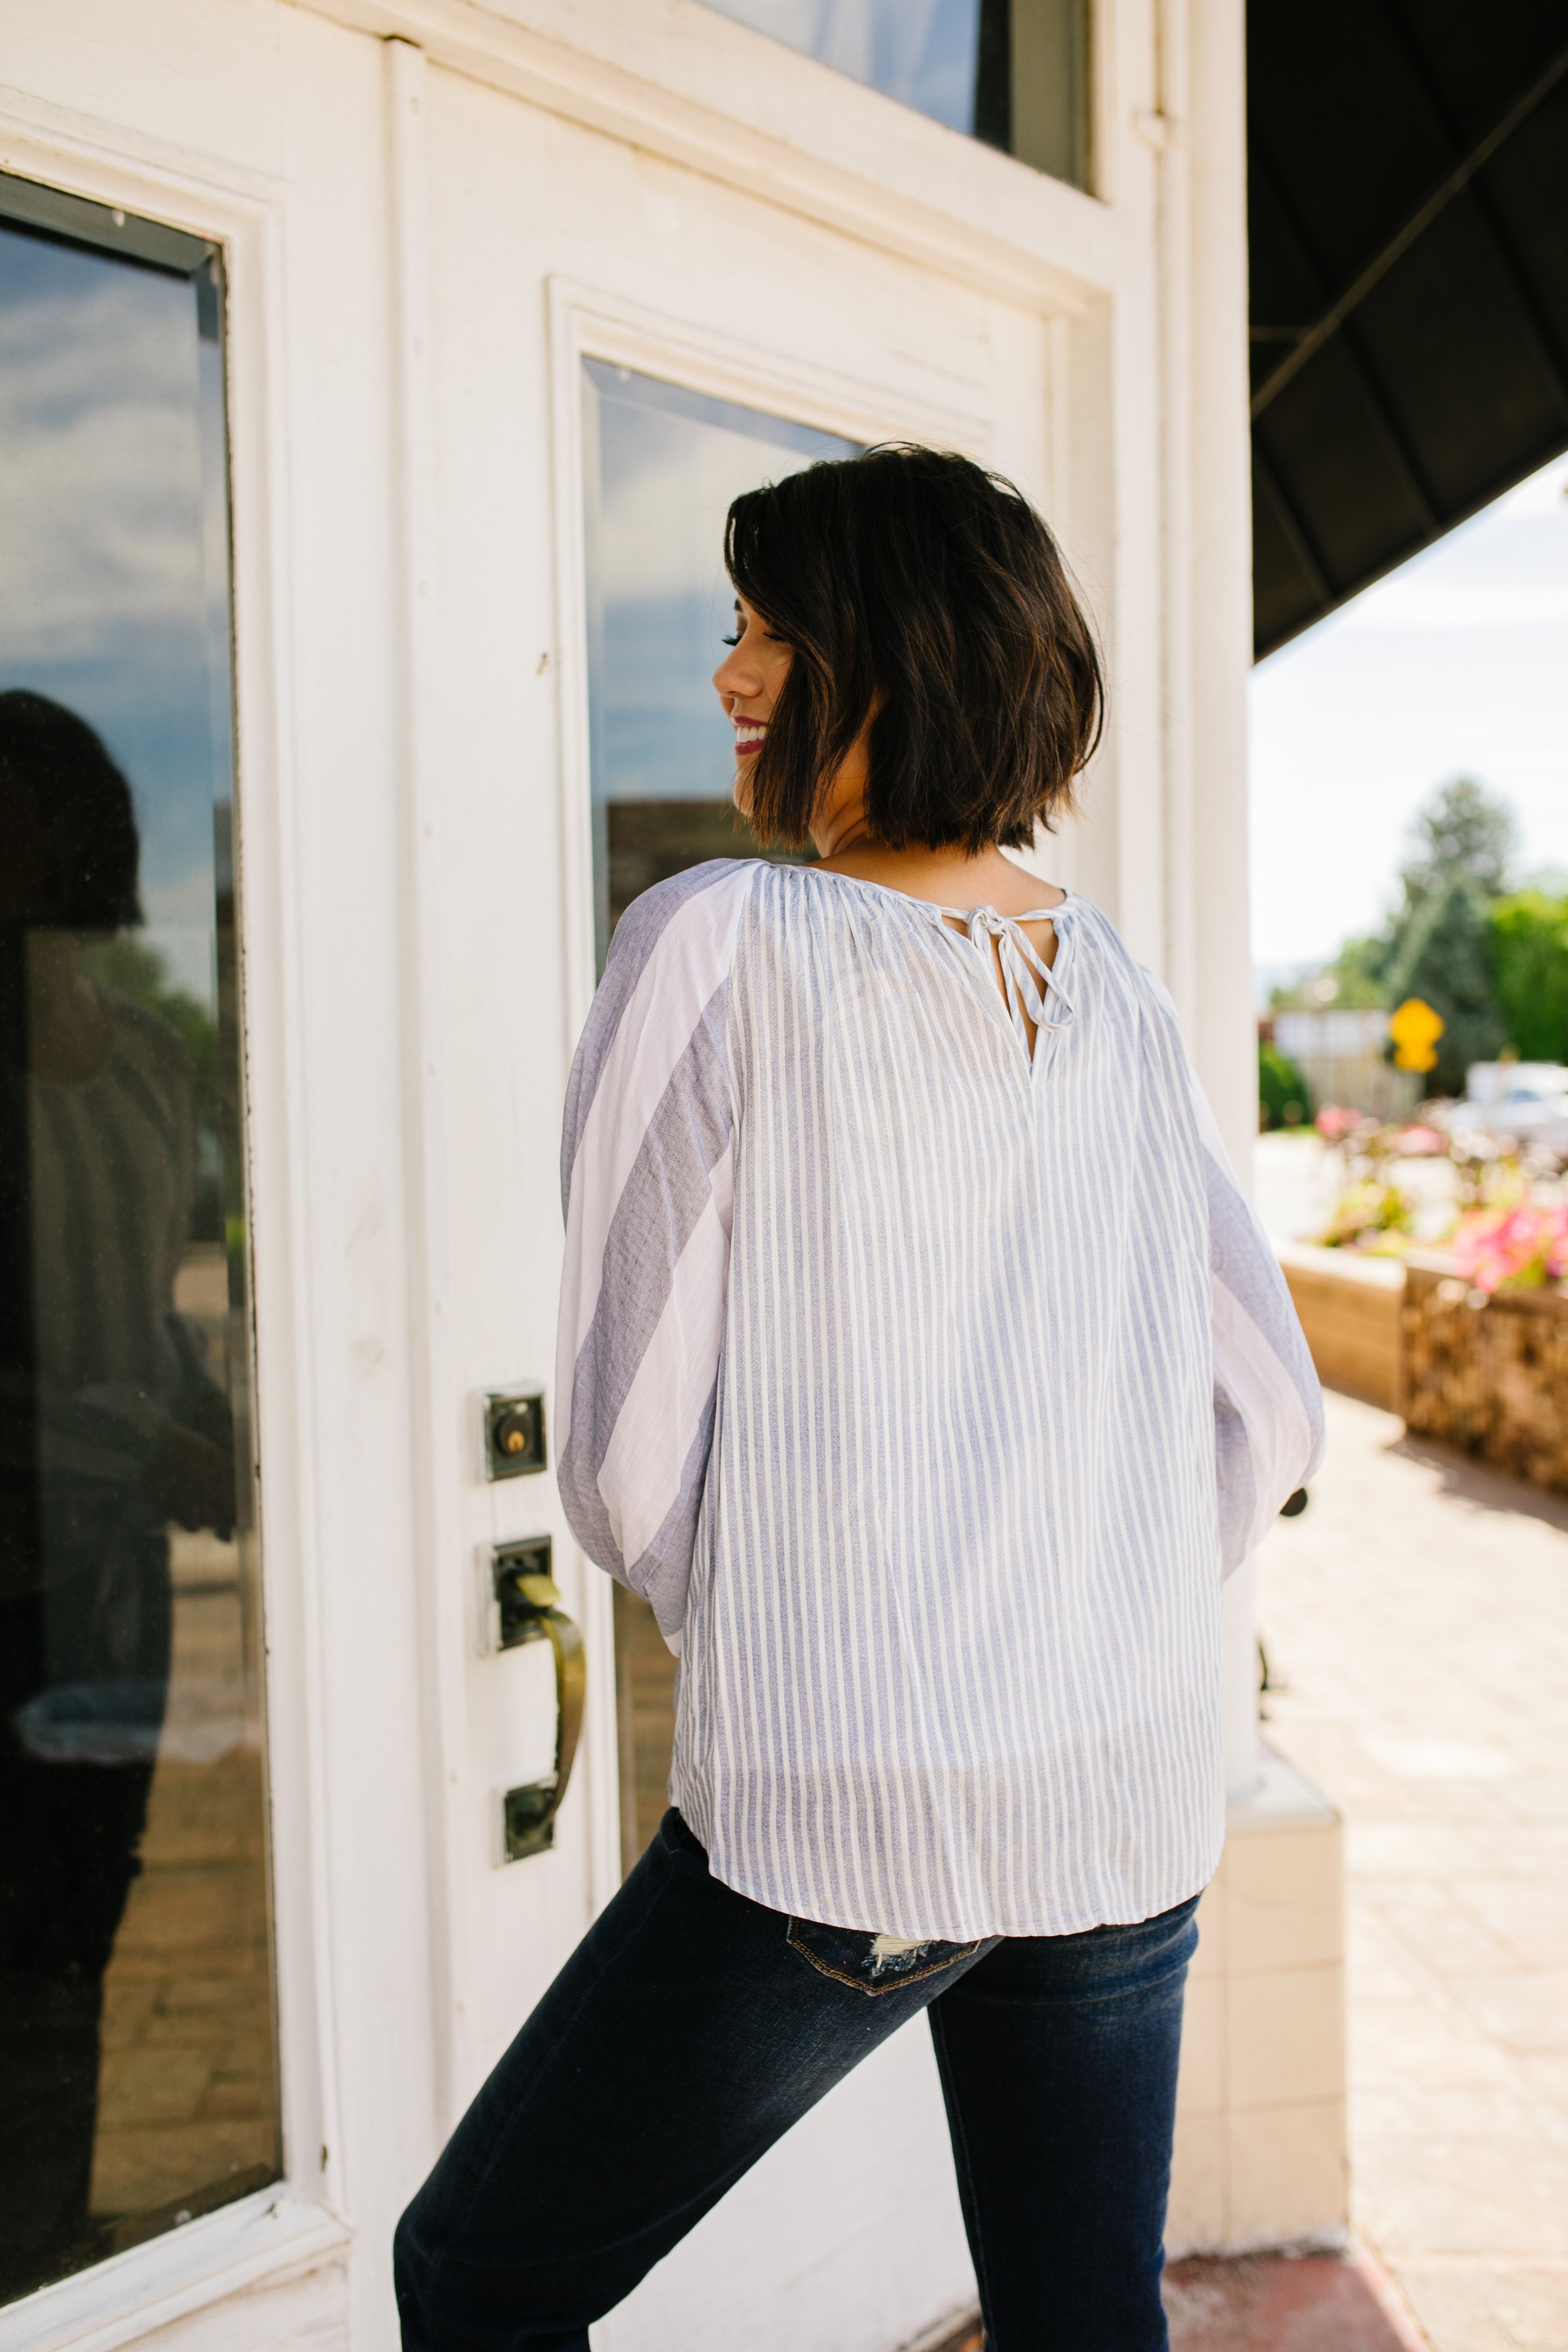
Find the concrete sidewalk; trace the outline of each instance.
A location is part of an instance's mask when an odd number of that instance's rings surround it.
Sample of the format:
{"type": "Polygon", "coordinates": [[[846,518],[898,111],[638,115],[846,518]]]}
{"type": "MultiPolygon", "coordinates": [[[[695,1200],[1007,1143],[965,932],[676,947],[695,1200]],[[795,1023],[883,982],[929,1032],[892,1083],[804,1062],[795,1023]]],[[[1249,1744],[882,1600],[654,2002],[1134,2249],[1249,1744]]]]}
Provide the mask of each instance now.
{"type": "Polygon", "coordinates": [[[1303,1517],[1280,1523],[1260,1553],[1260,1619],[1274,1686],[1266,1696],[1266,1733],[1341,1806],[1347,1822],[1351,2137],[1354,2226],[1398,2283],[1438,2352],[1568,2352],[1568,1505],[1405,1438],[1393,1416],[1331,1394],[1329,1456],[1303,1517]]]}

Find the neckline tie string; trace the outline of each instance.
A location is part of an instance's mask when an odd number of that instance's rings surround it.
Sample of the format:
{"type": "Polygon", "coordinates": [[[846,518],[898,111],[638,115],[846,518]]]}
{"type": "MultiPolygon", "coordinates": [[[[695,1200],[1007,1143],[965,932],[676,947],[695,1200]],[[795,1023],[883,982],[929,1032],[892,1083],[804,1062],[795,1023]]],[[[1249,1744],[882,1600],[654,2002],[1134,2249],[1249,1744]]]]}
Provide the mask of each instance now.
{"type": "MultiPolygon", "coordinates": [[[[1030,1048],[1028,1024],[1037,1032],[1064,1030],[1073,1016],[1073,1004],[1052,966],[1045,962],[1021,928],[1026,922],[1047,920],[1056,925],[1062,909],[1043,909],[1017,917],[1004,917],[990,904],[968,909],[937,908],[945,929],[949,920],[961,924],[968,942],[985,953],[984,939],[995,940],[1008,1019],[1028,1055],[1030,1048]],[[1047,1007],[1047,993],[1060,1010],[1054,1016],[1047,1007]]],[[[1062,942],[1058,932],[1058,961],[1062,942]]]]}

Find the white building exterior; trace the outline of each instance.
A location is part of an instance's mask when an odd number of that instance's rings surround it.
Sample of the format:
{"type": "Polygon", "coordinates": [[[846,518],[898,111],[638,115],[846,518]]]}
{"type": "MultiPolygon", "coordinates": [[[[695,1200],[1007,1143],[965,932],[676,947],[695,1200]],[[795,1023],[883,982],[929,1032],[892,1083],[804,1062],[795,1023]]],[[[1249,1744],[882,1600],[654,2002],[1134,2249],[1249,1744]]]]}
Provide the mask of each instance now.
{"type": "MultiPolygon", "coordinates": [[[[556,1150],[565,1072],[595,980],[579,363],[586,356],[857,441],[904,436],[963,447],[1013,475],[1057,527],[1103,633],[1112,714],[1082,821],[1046,851],[1047,870],[1100,902],[1173,991],[1235,1157],[1244,1165],[1257,1118],[1246,898],[1243,694],[1250,644],[1241,0],[1095,0],[1091,194],[1047,177],[690,0],[9,0],[0,103],[0,170],[220,244],[226,272],[243,993],[283,2187],[261,2189],[0,2310],[0,2347],[389,2352],[391,2228],[466,2100],[620,1875],[611,1588],[574,1552],[548,1476],[494,1485],[482,1476],[482,1395],[552,1363],[560,1228],[556,1150]],[[584,1739],[550,1852],[502,1863],[500,1792],[548,1766],[553,1715],[545,1648],[496,1655],[486,1577],[493,1543],[545,1532],[588,1658],[584,1739]]],[[[1331,2235],[1344,2221],[1336,1823],[1285,1768],[1258,1762],[1246,1574],[1231,1605],[1234,1840],[1192,1990],[1172,2242],[1232,2245],[1331,2235]]],[[[854,2076],[597,2335],[609,2352],[889,2352],[973,2297],[930,2047],[911,2032],[854,2076]]]]}

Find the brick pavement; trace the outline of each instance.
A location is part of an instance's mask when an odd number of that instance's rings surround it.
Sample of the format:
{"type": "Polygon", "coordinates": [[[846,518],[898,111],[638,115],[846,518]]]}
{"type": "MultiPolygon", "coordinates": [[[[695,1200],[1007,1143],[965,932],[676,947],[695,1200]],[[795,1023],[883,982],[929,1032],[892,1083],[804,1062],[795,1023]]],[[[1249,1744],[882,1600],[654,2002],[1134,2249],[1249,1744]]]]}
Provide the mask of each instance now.
{"type": "Polygon", "coordinates": [[[1399,2283],[1438,2352],[1568,2352],[1568,1504],[1406,1439],[1393,1416],[1331,1394],[1329,1457],[1302,1518],[1280,1524],[1260,1553],[1260,1617],[1275,1688],[1266,1696],[1267,1732],[1341,1806],[1347,1822],[1351,2131],[1354,2223],[1399,2283]]]}
{"type": "MultiPolygon", "coordinates": [[[[276,2176],[278,2138],[261,1755],[245,1742],[205,1762],[162,1756],[153,1780],[140,1862],[105,1981],[91,2206],[110,2243],[134,2242],[153,2216],[184,2205],[195,2211],[276,2176]]],[[[200,1727],[203,1715],[223,1719],[244,1712],[243,1619],[231,1549],[207,1538],[176,1538],[171,1713],[200,1727]]]]}

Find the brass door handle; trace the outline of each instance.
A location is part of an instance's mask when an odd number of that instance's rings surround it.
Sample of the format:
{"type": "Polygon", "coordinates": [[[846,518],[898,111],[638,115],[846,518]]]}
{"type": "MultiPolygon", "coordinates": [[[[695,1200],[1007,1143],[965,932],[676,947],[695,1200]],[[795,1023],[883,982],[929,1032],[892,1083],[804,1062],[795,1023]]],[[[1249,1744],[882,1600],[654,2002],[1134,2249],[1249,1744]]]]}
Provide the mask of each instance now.
{"type": "Polygon", "coordinates": [[[585,1656],[581,1631],[566,1612],[552,1575],[550,1538],[541,1538],[497,1548],[492,1555],[494,1590],[500,1614],[500,1647],[506,1650],[547,1638],[552,1647],[555,1673],[557,1723],[554,1772],[547,1778],[507,1790],[502,1799],[505,1860],[512,1862],[546,1850],[552,1844],[554,1822],[568,1783],[580,1732],[585,1693],[585,1656]]]}

